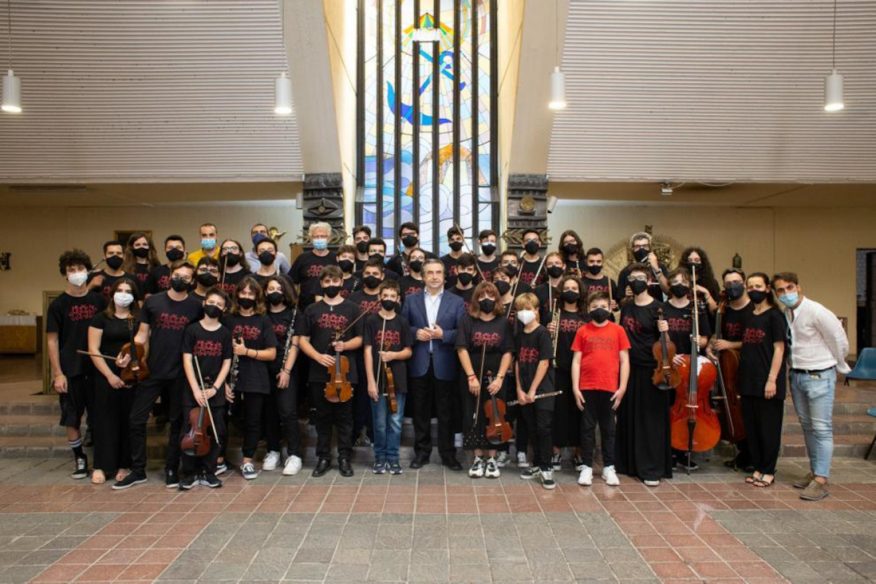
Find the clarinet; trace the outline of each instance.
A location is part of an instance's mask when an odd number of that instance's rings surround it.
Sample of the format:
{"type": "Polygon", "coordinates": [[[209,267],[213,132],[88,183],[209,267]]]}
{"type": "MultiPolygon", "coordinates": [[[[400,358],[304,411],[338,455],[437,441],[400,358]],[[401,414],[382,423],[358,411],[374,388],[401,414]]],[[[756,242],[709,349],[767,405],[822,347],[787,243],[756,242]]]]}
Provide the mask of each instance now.
{"type": "Polygon", "coordinates": [[[238,378],[239,372],[239,357],[237,354],[233,354],[232,360],[231,369],[227,383],[232,392],[235,390],[238,378]]]}
{"type": "Polygon", "coordinates": [[[286,337],[284,347],[283,358],[281,362],[281,368],[285,365],[291,346],[291,342],[293,334],[294,326],[297,314],[297,308],[295,308],[293,312],[292,317],[288,325],[286,337]]]}

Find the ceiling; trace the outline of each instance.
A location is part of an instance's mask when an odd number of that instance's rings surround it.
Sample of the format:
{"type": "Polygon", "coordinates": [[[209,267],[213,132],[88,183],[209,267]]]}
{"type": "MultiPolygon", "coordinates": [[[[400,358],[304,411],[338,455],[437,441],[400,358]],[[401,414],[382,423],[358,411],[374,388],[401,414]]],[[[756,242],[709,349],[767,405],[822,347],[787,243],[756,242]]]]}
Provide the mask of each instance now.
{"type": "MultiPolygon", "coordinates": [[[[190,181],[300,181],[303,167],[295,116],[279,117],[273,114],[274,78],[287,68],[278,0],[166,2],[71,0],[19,0],[12,2],[13,67],[22,81],[23,114],[0,116],[0,181],[16,183],[190,181]]],[[[0,53],[5,61],[7,44],[6,5],[0,6],[0,53]]]]}
{"type": "MultiPolygon", "coordinates": [[[[554,117],[547,167],[551,181],[669,181],[814,183],[875,182],[876,174],[876,1],[844,0],[838,4],[837,67],[845,77],[845,111],[834,115],[823,112],[823,76],[830,72],[833,2],[826,0],[647,1],[624,0],[571,1],[569,6],[562,57],[569,107],[554,117]]],[[[521,92],[527,91],[525,84],[533,81],[521,80],[521,92]]]]}

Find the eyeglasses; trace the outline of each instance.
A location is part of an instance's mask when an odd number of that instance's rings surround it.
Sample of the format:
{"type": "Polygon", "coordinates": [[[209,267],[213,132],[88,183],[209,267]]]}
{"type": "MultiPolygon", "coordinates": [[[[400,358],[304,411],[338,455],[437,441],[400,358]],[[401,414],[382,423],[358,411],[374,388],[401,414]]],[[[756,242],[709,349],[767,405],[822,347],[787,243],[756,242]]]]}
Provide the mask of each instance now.
{"type": "Polygon", "coordinates": [[[632,277],[628,277],[628,282],[637,281],[647,282],[647,277],[643,276],[630,276],[632,277]]]}
{"type": "Polygon", "coordinates": [[[237,246],[229,246],[227,247],[223,247],[222,250],[224,252],[235,252],[235,253],[240,251],[240,248],[237,246]]]}
{"type": "Polygon", "coordinates": [[[631,247],[634,251],[639,250],[650,250],[650,245],[648,244],[635,244],[631,247]]]}

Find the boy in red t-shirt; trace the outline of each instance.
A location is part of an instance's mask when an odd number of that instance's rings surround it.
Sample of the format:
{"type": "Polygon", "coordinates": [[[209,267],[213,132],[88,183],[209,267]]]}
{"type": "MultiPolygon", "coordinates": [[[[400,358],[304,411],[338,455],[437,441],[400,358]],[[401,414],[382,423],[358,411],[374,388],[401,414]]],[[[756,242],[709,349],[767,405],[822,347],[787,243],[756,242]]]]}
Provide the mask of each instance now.
{"type": "Polygon", "coordinates": [[[626,390],[630,368],[629,355],[630,343],[623,328],[608,320],[611,314],[609,297],[606,292],[593,292],[588,299],[588,311],[591,321],[578,329],[572,345],[573,359],[571,371],[572,381],[573,393],[578,409],[582,411],[581,426],[581,450],[584,465],[577,481],[579,485],[588,486],[592,484],[592,465],[595,442],[595,428],[598,423],[600,429],[603,461],[602,479],[610,486],[619,486],[619,480],[614,469],[614,446],[615,430],[614,411],[619,405],[626,390]]]}

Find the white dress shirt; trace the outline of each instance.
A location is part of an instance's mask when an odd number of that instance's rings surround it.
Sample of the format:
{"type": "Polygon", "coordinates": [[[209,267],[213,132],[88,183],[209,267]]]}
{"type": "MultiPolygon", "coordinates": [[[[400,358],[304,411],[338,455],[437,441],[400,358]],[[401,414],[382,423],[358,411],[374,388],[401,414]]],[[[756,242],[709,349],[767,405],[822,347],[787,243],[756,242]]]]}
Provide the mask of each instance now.
{"type": "Polygon", "coordinates": [[[790,327],[791,339],[791,369],[818,370],[826,369],[836,366],[839,373],[847,373],[851,370],[845,360],[849,350],[849,343],[840,321],[831,311],[819,303],[805,297],[795,309],[786,309],[785,314],[790,327]]]}
{"type": "MultiPolygon", "coordinates": [[[[441,299],[444,293],[443,287],[437,294],[431,294],[428,288],[424,288],[424,297],[427,319],[430,327],[434,326],[437,320],[441,299]]],[[[429,350],[431,354],[433,348],[432,343],[430,339],[429,350]]]]}

